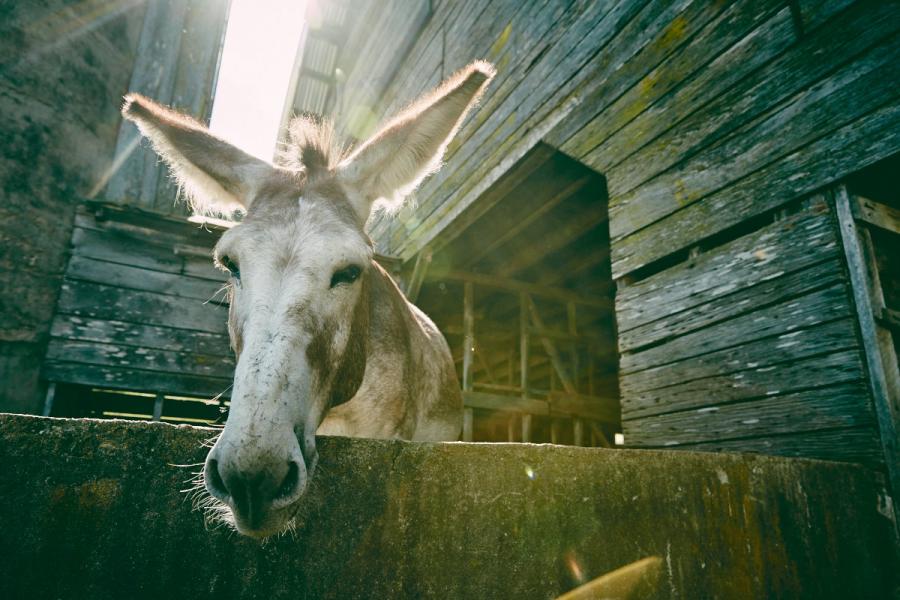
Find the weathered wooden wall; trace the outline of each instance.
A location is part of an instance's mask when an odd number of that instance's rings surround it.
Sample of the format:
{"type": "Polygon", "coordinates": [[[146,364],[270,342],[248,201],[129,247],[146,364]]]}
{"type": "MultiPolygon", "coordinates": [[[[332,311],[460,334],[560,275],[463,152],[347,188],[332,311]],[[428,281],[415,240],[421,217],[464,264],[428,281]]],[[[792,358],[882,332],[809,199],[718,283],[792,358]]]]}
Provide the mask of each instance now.
{"type": "Polygon", "coordinates": [[[0,411],[33,412],[40,410],[39,372],[72,228],[76,196],[87,193],[102,179],[112,160],[119,123],[118,109],[130,79],[146,4],[134,1],[121,2],[56,0],[43,2],[6,2],[0,5],[0,348],[0,411]]]}
{"type": "MultiPolygon", "coordinates": [[[[142,26],[135,65],[127,90],[140,93],[188,114],[203,122],[209,121],[230,0],[159,0],[150,2],[142,26]]],[[[187,214],[186,204],[178,201],[178,191],[167,170],[146,140],[142,140],[136,126],[128,121],[122,121],[119,129],[115,155],[116,168],[101,196],[110,202],[128,204],[159,213],[181,215],[187,214]]]]}
{"type": "MultiPolygon", "coordinates": [[[[626,443],[645,446],[667,445],[754,450],[879,462],[880,453],[832,210],[814,192],[900,149],[900,6],[897,2],[833,0],[701,0],[600,2],[561,0],[526,2],[472,0],[438,3],[408,52],[393,52],[396,70],[373,113],[386,116],[471,59],[484,58],[498,65],[498,77],[448,150],[446,166],[417,190],[415,209],[371,223],[378,250],[410,260],[424,249],[446,243],[450,225],[477,207],[484,191],[539,142],[548,143],[606,176],[609,194],[612,273],[616,279],[626,443]]],[[[390,39],[405,17],[397,7],[393,18],[362,21],[355,33],[370,39],[390,39]]],[[[362,52],[345,87],[366,87],[368,72],[382,73],[383,55],[362,52]]]]}
{"type": "Polygon", "coordinates": [[[117,389],[210,397],[227,391],[232,380],[234,363],[227,332],[227,306],[223,287],[226,277],[211,264],[212,247],[221,234],[180,220],[101,205],[82,205],[76,214],[71,253],[52,326],[43,371],[45,380],[117,389]]]}

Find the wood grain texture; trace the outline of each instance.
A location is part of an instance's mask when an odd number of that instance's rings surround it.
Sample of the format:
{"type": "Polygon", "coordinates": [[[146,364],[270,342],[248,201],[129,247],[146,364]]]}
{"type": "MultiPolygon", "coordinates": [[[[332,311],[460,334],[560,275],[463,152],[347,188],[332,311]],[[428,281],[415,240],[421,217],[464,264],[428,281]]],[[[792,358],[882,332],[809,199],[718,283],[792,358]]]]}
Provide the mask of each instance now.
{"type": "Polygon", "coordinates": [[[659,446],[668,449],[677,449],[693,451],[757,453],[794,457],[801,457],[862,463],[875,468],[883,468],[884,460],[878,446],[877,434],[870,426],[787,433],[782,435],[770,435],[763,437],[752,437],[697,443],[686,443],[673,446],[659,446]]]}
{"type": "MultiPolygon", "coordinates": [[[[823,355],[815,351],[820,345],[794,347],[792,351],[781,354],[785,361],[772,364],[770,341],[762,340],[733,350],[721,351],[719,355],[707,355],[705,360],[692,360],[676,369],[671,368],[649,374],[633,385],[653,385],[669,383],[668,387],[630,392],[627,379],[621,381],[623,420],[705,407],[716,403],[767,397],[823,385],[863,380],[864,372],[859,349],[852,348],[823,355]],[[745,369],[720,373],[715,360],[732,361],[732,368],[741,363],[745,369]],[[678,369],[683,369],[685,379],[697,374],[700,378],[683,381],[678,369]],[[656,376],[655,382],[650,379],[651,374],[656,376]]],[[[835,339],[827,346],[840,346],[846,338],[846,330],[853,323],[839,322],[827,330],[835,339]]],[[[798,340],[784,339],[784,343],[798,340]]]]}
{"type": "Polygon", "coordinates": [[[786,273],[794,272],[824,261],[830,261],[836,265],[839,249],[830,211],[824,197],[818,196],[810,200],[806,208],[782,221],[774,223],[703,253],[696,258],[678,265],[618,290],[616,300],[618,326],[620,333],[629,331],[639,326],[694,308],[711,301],[777,278],[786,273]]]}
{"type": "Polygon", "coordinates": [[[226,332],[227,308],[197,300],[185,299],[174,296],[142,291],[132,290],[99,284],[72,280],[63,282],[57,312],[83,317],[118,320],[154,325],[164,323],[170,327],[203,331],[220,334],[226,332]]]}
{"type": "MultiPolygon", "coordinates": [[[[620,362],[620,372],[623,378],[638,371],[683,360],[736,345],[774,336],[786,337],[795,333],[797,338],[802,337],[801,331],[838,319],[848,318],[853,314],[845,281],[841,281],[830,287],[798,297],[715,324],[704,327],[641,351],[622,354],[620,362]]],[[[844,344],[851,345],[855,343],[855,330],[845,329],[847,337],[844,344]]],[[[770,346],[774,359],[785,344],[773,341],[770,346]]],[[[727,369],[730,365],[724,361],[718,368],[727,369]]]]}
{"type": "Polygon", "coordinates": [[[150,325],[107,319],[88,318],[64,314],[56,314],[49,334],[54,338],[141,348],[155,349],[194,353],[231,358],[230,342],[227,333],[212,333],[201,331],[168,327],[160,324],[150,325]]]}
{"type": "Polygon", "coordinates": [[[46,361],[42,368],[42,377],[47,380],[105,388],[157,392],[172,394],[182,394],[212,397],[221,394],[228,395],[232,379],[216,379],[208,377],[142,370],[135,368],[127,368],[93,364],[73,363],[61,361],[46,361]]]}
{"type": "Polygon", "coordinates": [[[870,406],[858,401],[866,392],[864,383],[856,382],[808,390],[747,402],[713,405],[695,409],[624,421],[624,431],[628,445],[638,446],[667,446],[753,437],[767,438],[773,436],[826,429],[858,427],[873,427],[875,418],[870,406]]]}

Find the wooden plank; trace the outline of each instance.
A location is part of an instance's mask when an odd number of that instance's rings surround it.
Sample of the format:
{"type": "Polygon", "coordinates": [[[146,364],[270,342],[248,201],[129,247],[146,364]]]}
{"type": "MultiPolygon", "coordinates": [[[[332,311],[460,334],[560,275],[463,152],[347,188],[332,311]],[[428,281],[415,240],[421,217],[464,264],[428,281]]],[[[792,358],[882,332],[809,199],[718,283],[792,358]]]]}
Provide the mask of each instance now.
{"type": "Polygon", "coordinates": [[[607,221],[607,207],[605,202],[599,201],[584,211],[573,215],[570,220],[558,222],[541,236],[539,244],[532,238],[524,239],[508,248],[505,260],[498,266],[497,274],[503,277],[509,277],[532,266],[539,261],[568,245],[607,221]]]}
{"type": "MultiPolygon", "coordinates": [[[[706,112],[705,106],[714,101],[768,62],[789,48],[797,41],[789,9],[785,8],[759,27],[683,81],[678,87],[637,113],[624,113],[623,118],[629,120],[602,142],[578,154],[570,147],[574,142],[568,142],[562,137],[563,133],[555,130],[548,135],[548,142],[557,141],[560,149],[578,157],[597,171],[614,176],[616,191],[631,189],[636,185],[633,178],[650,176],[643,170],[634,169],[636,162],[666,151],[668,142],[679,146],[684,142],[671,130],[684,120],[706,112]],[[629,159],[633,155],[642,155],[642,158],[629,159]],[[654,148],[653,152],[644,148],[654,148]]],[[[595,120],[607,119],[605,112],[597,116],[595,120]]],[[[712,124],[708,118],[702,125],[708,127],[712,124]]]]}
{"type": "MultiPolygon", "coordinates": [[[[186,113],[207,124],[211,115],[215,83],[217,78],[230,0],[207,0],[203,2],[189,2],[185,14],[174,77],[170,105],[177,110],[186,113]]],[[[178,186],[167,170],[163,170],[162,175],[159,179],[152,209],[169,214],[188,214],[188,208],[185,202],[178,202],[178,186]]]]}
{"type": "Polygon", "coordinates": [[[889,42],[879,46],[812,86],[799,92],[786,101],[732,132],[728,136],[694,155],[677,170],[662,173],[631,191],[622,193],[616,190],[616,177],[610,173],[610,235],[613,240],[620,239],[702,199],[755,171],[866,115],[878,107],[900,96],[894,82],[900,78],[900,61],[894,60],[900,50],[900,37],[895,37],[889,42]]]}
{"type": "MultiPolygon", "coordinates": [[[[859,427],[855,428],[844,428],[739,439],[718,441],[696,444],[683,444],[665,448],[695,451],[726,452],[750,452],[774,455],[856,462],[876,467],[883,465],[883,458],[877,446],[876,432],[871,427],[859,427]]],[[[631,445],[626,435],[626,441],[631,445]]]]}
{"type": "Polygon", "coordinates": [[[209,259],[183,254],[176,254],[174,245],[160,245],[148,243],[117,231],[113,232],[92,230],[75,227],[72,235],[73,255],[165,272],[189,275],[223,283],[227,277],[215,268],[212,261],[211,248],[209,259]]]}
{"type": "Polygon", "coordinates": [[[773,209],[789,200],[799,197],[894,153],[900,148],[900,103],[892,102],[746,177],[737,183],[688,206],[664,220],[653,224],[622,240],[612,243],[612,265],[614,278],[619,278],[662,257],[685,248],[763,212],[773,209]]]}
{"type": "Polygon", "coordinates": [[[57,338],[151,349],[158,349],[225,357],[232,356],[228,335],[224,333],[219,334],[193,330],[124,322],[115,320],[84,318],[72,315],[58,313],[54,317],[50,332],[51,336],[57,338]]]}
{"type": "MultiPolygon", "coordinates": [[[[878,268],[873,266],[874,257],[867,256],[861,244],[857,225],[853,218],[850,198],[845,185],[841,185],[834,192],[834,202],[856,310],[856,319],[859,329],[872,400],[876,414],[881,443],[892,489],[900,491],[900,410],[896,405],[898,393],[895,346],[890,332],[880,328],[875,320],[872,299],[875,290],[869,274],[870,270],[878,268]],[[891,368],[891,374],[887,370],[887,363],[891,368]]],[[[900,518],[900,506],[895,506],[895,518],[900,518]]]]}
{"type": "MultiPolygon", "coordinates": [[[[541,342],[550,359],[556,373],[566,392],[570,394],[575,394],[576,390],[556,346],[548,336],[541,336],[541,342]]],[[[547,329],[544,324],[533,301],[527,295],[523,295],[528,314],[535,328],[542,331],[546,331],[547,329]]],[[[523,384],[523,388],[527,390],[527,385],[523,384]]]]}
{"type": "Polygon", "coordinates": [[[492,394],[471,391],[463,393],[464,406],[471,408],[496,411],[504,411],[516,413],[525,413],[545,416],[550,414],[549,405],[547,401],[530,398],[492,394]]]}
{"type": "Polygon", "coordinates": [[[732,318],[738,317],[752,311],[763,309],[793,297],[799,297],[823,288],[847,282],[837,260],[827,259],[810,267],[788,272],[782,276],[769,279],[732,293],[712,296],[706,303],[664,316],[620,333],[618,338],[619,350],[623,355],[703,328],[710,327],[732,318]]]}
{"type": "MultiPolygon", "coordinates": [[[[773,336],[786,336],[839,319],[846,319],[853,314],[844,281],[837,284],[801,297],[796,297],[760,310],[753,311],[732,319],[699,329],[663,343],[638,352],[629,352],[622,355],[620,362],[620,373],[624,376],[642,370],[678,361],[773,336]]],[[[848,327],[846,345],[853,345],[856,335],[848,327]]],[[[778,355],[782,343],[772,341],[772,355],[778,355]]],[[[729,369],[728,363],[722,363],[721,369],[729,369]]],[[[806,335],[801,333],[795,339],[801,339],[806,335]]]]}
{"type": "Polygon", "coordinates": [[[630,446],[666,446],[753,437],[766,437],[817,430],[860,426],[875,427],[875,418],[868,400],[868,394],[864,382],[859,381],[738,403],[706,406],[702,408],[629,420],[623,423],[625,435],[630,446]]]}
{"type": "Polygon", "coordinates": [[[168,272],[164,272],[77,256],[73,256],[70,260],[66,272],[66,279],[99,283],[119,287],[189,298],[197,299],[227,306],[227,294],[222,282],[192,277],[168,272]]]}
{"type": "MultiPolygon", "coordinates": [[[[614,72],[620,55],[616,52],[607,54],[602,51],[612,39],[616,40],[616,48],[624,44],[623,54],[627,56],[634,53],[646,43],[648,36],[643,33],[652,23],[663,23],[669,17],[658,15],[663,5],[641,1],[615,4],[590,3],[582,10],[563,10],[560,18],[547,24],[556,24],[548,35],[534,40],[527,55],[510,69],[508,78],[489,89],[482,106],[456,137],[447,157],[448,167],[424,183],[419,193],[419,214],[423,219],[421,234],[415,239],[404,239],[393,232],[389,246],[404,258],[429,242],[470,205],[512,164],[531,149],[543,137],[540,128],[523,137],[515,134],[525,125],[547,121],[546,130],[560,117],[552,118],[548,115],[572,92],[579,82],[601,71],[605,73],[614,72]],[[593,57],[604,63],[595,71],[581,69],[593,57]],[[638,19],[631,20],[646,5],[651,7],[638,19]],[[548,90],[554,96],[535,94],[533,90],[548,90]],[[580,77],[569,81],[571,73],[579,73],[580,77]],[[447,203],[452,191],[453,203],[447,203]]],[[[670,9],[676,11],[684,2],[677,2],[670,9]]]]}
{"type": "Polygon", "coordinates": [[[859,196],[853,196],[851,199],[851,210],[854,218],[858,219],[892,233],[900,236],[900,210],[892,207],[883,203],[859,196]]]}
{"type": "MultiPolygon", "coordinates": [[[[717,332],[698,331],[695,335],[708,345],[726,346],[720,349],[682,359],[675,350],[670,362],[657,366],[645,365],[635,361],[631,368],[647,367],[642,369],[620,374],[620,384],[623,397],[633,398],[648,395],[659,395],[674,386],[689,386],[695,380],[711,377],[733,376],[728,379],[735,382],[730,386],[736,390],[746,385],[751,387],[765,383],[765,374],[788,362],[801,360],[807,357],[859,347],[852,319],[847,314],[844,318],[803,329],[797,329],[784,333],[776,332],[787,328],[782,325],[774,324],[775,334],[744,343],[740,334],[723,341],[712,341],[714,335],[728,335],[726,325],[721,326],[717,332]],[[729,342],[737,345],[727,346],[729,342]]],[[[687,340],[680,346],[682,353],[689,344],[687,340]]],[[[653,358],[657,360],[666,355],[657,353],[653,358]]],[[[817,381],[818,386],[825,381],[817,381]]]]}
{"type": "Polygon", "coordinates": [[[613,304],[608,300],[585,297],[561,288],[546,287],[521,281],[499,277],[493,275],[476,273],[455,271],[443,272],[434,269],[429,272],[428,278],[437,281],[445,280],[467,282],[490,288],[507,290],[511,292],[518,292],[566,302],[570,301],[580,305],[592,307],[609,309],[613,304]]]}
{"type": "Polygon", "coordinates": [[[234,361],[233,357],[213,356],[192,353],[163,350],[52,338],[48,344],[46,360],[53,360],[92,365],[139,369],[145,371],[159,371],[168,373],[185,374],[225,379],[232,378],[234,370],[234,361]]]}
{"type": "Polygon", "coordinates": [[[551,414],[556,416],[560,415],[575,416],[607,423],[619,423],[621,414],[621,409],[618,399],[560,392],[550,392],[549,397],[551,414]]]}
{"type": "Polygon", "coordinates": [[[105,388],[204,396],[229,395],[232,379],[218,379],[185,374],[157,372],[130,368],[124,368],[59,361],[45,361],[42,370],[42,376],[45,380],[93,386],[105,388]]]}
{"type": "MultiPolygon", "coordinates": [[[[578,113],[555,129],[548,141],[570,155],[580,157],[601,145],[612,135],[666,94],[691,79],[698,71],[703,75],[710,68],[707,64],[717,58],[737,42],[748,36],[776,12],[778,21],[790,25],[790,10],[777,0],[740,0],[728,4],[726,9],[712,18],[690,39],[618,97],[605,88],[599,88],[583,100],[581,112],[590,112],[596,116],[579,129],[586,119],[578,113]]],[[[779,44],[775,43],[764,54],[777,51],[779,44]]],[[[733,76],[725,75],[726,83],[737,81],[733,76]]],[[[787,31],[789,40],[793,40],[793,31],[787,31]]]]}
{"type": "Polygon", "coordinates": [[[224,334],[227,329],[227,309],[219,305],[205,304],[198,300],[158,294],[78,281],[65,281],[62,286],[57,309],[59,313],[97,319],[115,320],[224,334]]]}
{"type": "MultiPolygon", "coordinates": [[[[171,101],[184,20],[188,2],[181,0],[162,0],[148,4],[131,81],[127,90],[141,93],[165,104],[171,101]]],[[[130,203],[152,208],[155,201],[159,170],[165,168],[159,162],[157,156],[148,145],[139,145],[140,136],[135,125],[129,121],[123,120],[119,132],[115,161],[120,163],[108,184],[104,197],[113,202],[130,203]]]]}
{"type": "MultiPolygon", "coordinates": [[[[622,389],[622,420],[630,420],[642,417],[709,406],[712,398],[717,403],[780,395],[808,388],[862,380],[864,374],[859,349],[853,348],[824,355],[818,354],[805,358],[696,379],[655,390],[630,394],[622,389]]],[[[754,356],[743,356],[743,363],[756,363],[762,366],[766,351],[771,348],[770,343],[756,344],[754,356]]]]}
{"type": "Polygon", "coordinates": [[[691,309],[779,277],[784,273],[795,272],[825,261],[837,261],[839,249],[827,203],[823,196],[815,196],[799,213],[726,243],[692,260],[678,265],[618,290],[616,300],[616,311],[620,335],[632,329],[670,315],[691,309]]]}
{"type": "MultiPolygon", "coordinates": [[[[727,78],[726,72],[737,72],[740,76],[730,86],[718,88],[713,81],[699,81],[648,109],[633,125],[622,130],[626,144],[607,143],[597,149],[601,154],[607,146],[623,149],[616,152],[615,163],[585,154],[582,161],[607,175],[611,195],[620,195],[633,190],[643,183],[689,158],[793,96],[830,77],[836,66],[845,65],[897,32],[898,6],[874,6],[870,3],[850,11],[844,19],[791,46],[794,35],[784,21],[777,30],[777,38],[769,40],[767,45],[788,50],[774,55],[764,48],[754,53],[767,58],[778,56],[769,62],[757,62],[745,52],[722,55],[727,64],[715,63],[715,79],[727,78]],[[648,127],[654,132],[644,138],[641,131],[648,127]],[[760,67],[754,70],[744,70],[752,64],[760,67]]],[[[768,39],[774,33],[763,29],[760,33],[768,39]]]]}
{"type": "Polygon", "coordinates": [[[475,351],[474,324],[474,294],[472,282],[466,282],[464,285],[464,320],[463,359],[463,368],[462,387],[464,391],[471,391],[473,382],[473,355],[475,351]]]}

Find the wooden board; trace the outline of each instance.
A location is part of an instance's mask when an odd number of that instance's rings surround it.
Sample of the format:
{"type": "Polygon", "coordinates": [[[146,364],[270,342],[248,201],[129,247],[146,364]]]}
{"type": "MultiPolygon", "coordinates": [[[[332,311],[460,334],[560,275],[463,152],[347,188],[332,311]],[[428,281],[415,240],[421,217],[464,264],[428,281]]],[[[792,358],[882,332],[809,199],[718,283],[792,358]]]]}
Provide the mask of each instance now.
{"type": "Polygon", "coordinates": [[[105,285],[71,280],[63,282],[57,312],[64,314],[100,319],[124,321],[153,325],[165,324],[166,326],[222,334],[226,332],[227,308],[213,304],[205,304],[199,300],[114,287],[105,285]]]}
{"type": "Polygon", "coordinates": [[[45,361],[42,370],[42,376],[45,380],[63,382],[105,388],[214,397],[219,394],[230,395],[231,379],[216,379],[208,377],[141,370],[136,368],[125,368],[58,361],[45,361]]]}
{"type": "MultiPolygon", "coordinates": [[[[620,371],[624,377],[642,370],[735,346],[760,339],[794,335],[798,339],[806,335],[802,331],[839,319],[849,318],[853,314],[845,281],[840,281],[835,285],[801,296],[712,325],[707,326],[638,352],[623,353],[620,362],[620,371]]],[[[784,345],[773,339],[770,343],[772,358],[779,358],[779,351],[784,345]]],[[[850,328],[845,331],[847,336],[846,345],[855,344],[855,332],[850,328]]],[[[720,369],[729,369],[729,363],[721,363],[720,369]]],[[[823,335],[820,330],[816,330],[815,336],[823,335]]]]}
{"type": "Polygon", "coordinates": [[[843,461],[859,462],[877,468],[883,466],[884,461],[877,444],[877,433],[870,427],[862,426],[853,428],[841,428],[774,435],[762,437],[752,437],[695,444],[681,444],[664,448],[696,451],[727,452],[747,452],[843,461]]]}
{"type": "Polygon", "coordinates": [[[67,279],[101,283],[112,286],[194,299],[227,306],[227,296],[222,282],[192,277],[174,273],[97,260],[76,255],[71,258],[66,273],[67,279]]]}
{"type": "MultiPolygon", "coordinates": [[[[814,353],[815,348],[799,347],[789,354],[785,351],[783,363],[767,360],[771,352],[771,344],[767,340],[750,344],[732,351],[722,351],[719,356],[707,355],[707,361],[693,361],[679,367],[691,372],[684,375],[688,381],[679,382],[678,368],[673,367],[660,374],[656,381],[668,381],[670,385],[645,391],[630,391],[628,379],[621,381],[623,420],[632,420],[640,417],[705,407],[713,404],[779,395],[812,387],[862,380],[864,373],[859,348],[839,350],[829,354],[814,353]],[[717,360],[733,361],[745,365],[744,369],[717,374],[717,360]],[[697,379],[688,379],[695,374],[697,379]]],[[[852,323],[844,321],[832,328],[839,341],[830,346],[839,346],[847,334],[840,327],[851,327],[852,323]]],[[[646,377],[633,385],[654,386],[653,382],[646,377]]]]}
{"type": "Polygon", "coordinates": [[[824,198],[819,195],[809,201],[807,207],[783,220],[742,236],[688,261],[618,290],[616,300],[618,327],[621,333],[671,315],[692,309],[709,302],[777,278],[786,273],[795,272],[825,261],[837,262],[839,249],[829,208],[824,198]]]}
{"type": "Polygon", "coordinates": [[[858,400],[866,394],[865,383],[852,382],[834,386],[802,391],[753,401],[728,404],[716,404],[695,409],[625,421],[624,431],[628,445],[641,446],[667,446],[752,437],[762,438],[806,431],[855,427],[873,427],[875,418],[870,406],[858,400]]]}
{"type": "Polygon", "coordinates": [[[900,37],[895,37],[891,42],[880,45],[816,84],[801,91],[756,119],[737,129],[728,136],[693,156],[677,170],[663,173],[630,192],[617,192],[617,178],[610,173],[610,233],[613,240],[620,239],[685,207],[820,138],[825,134],[863,117],[878,107],[900,96],[893,82],[900,78],[900,62],[894,60],[900,50],[900,37]]]}
{"type": "Polygon", "coordinates": [[[233,357],[213,356],[200,354],[193,352],[179,352],[141,347],[126,346],[69,340],[59,340],[48,346],[46,359],[97,366],[106,366],[130,369],[135,368],[145,371],[156,371],[178,375],[193,375],[226,379],[233,378],[234,362],[233,357]]]}
{"type": "MultiPolygon", "coordinates": [[[[790,272],[720,296],[716,295],[703,304],[668,314],[618,334],[619,351],[625,356],[646,347],[711,326],[756,310],[763,309],[788,299],[795,298],[835,285],[846,286],[846,279],[835,259],[827,259],[809,267],[790,272]]],[[[649,297],[646,302],[654,302],[649,297]]],[[[799,303],[806,302],[801,297],[799,303]]]]}
{"type": "Polygon", "coordinates": [[[108,319],[85,318],[73,315],[58,314],[54,317],[50,332],[53,339],[52,344],[59,340],[74,340],[139,348],[158,349],[223,357],[231,357],[232,353],[227,333],[212,333],[201,331],[168,327],[161,325],[148,325],[108,319]]]}

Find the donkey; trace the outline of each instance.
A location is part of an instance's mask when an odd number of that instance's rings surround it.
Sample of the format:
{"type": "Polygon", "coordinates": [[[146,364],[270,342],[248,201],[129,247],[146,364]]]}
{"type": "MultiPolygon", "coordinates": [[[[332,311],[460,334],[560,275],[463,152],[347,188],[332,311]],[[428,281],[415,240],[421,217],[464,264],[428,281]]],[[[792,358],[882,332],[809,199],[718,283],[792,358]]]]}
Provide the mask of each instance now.
{"type": "Polygon", "coordinates": [[[447,145],[494,75],[493,66],[476,61],[410,106],[350,154],[336,146],[331,126],[298,119],[290,125],[290,159],[274,165],[252,157],[213,135],[200,123],[137,94],[127,94],[122,115],[133,121],[170,168],[196,213],[208,214],[246,213],[241,223],[222,234],[213,254],[217,265],[229,274],[229,335],[237,359],[229,418],[204,464],[203,479],[208,493],[224,505],[238,532],[261,539],[290,527],[318,461],[315,434],[436,441],[458,439],[462,418],[462,399],[449,347],[433,322],[405,298],[389,275],[373,259],[373,245],[364,228],[375,204],[398,205],[425,177],[438,169],[447,145]]]}

